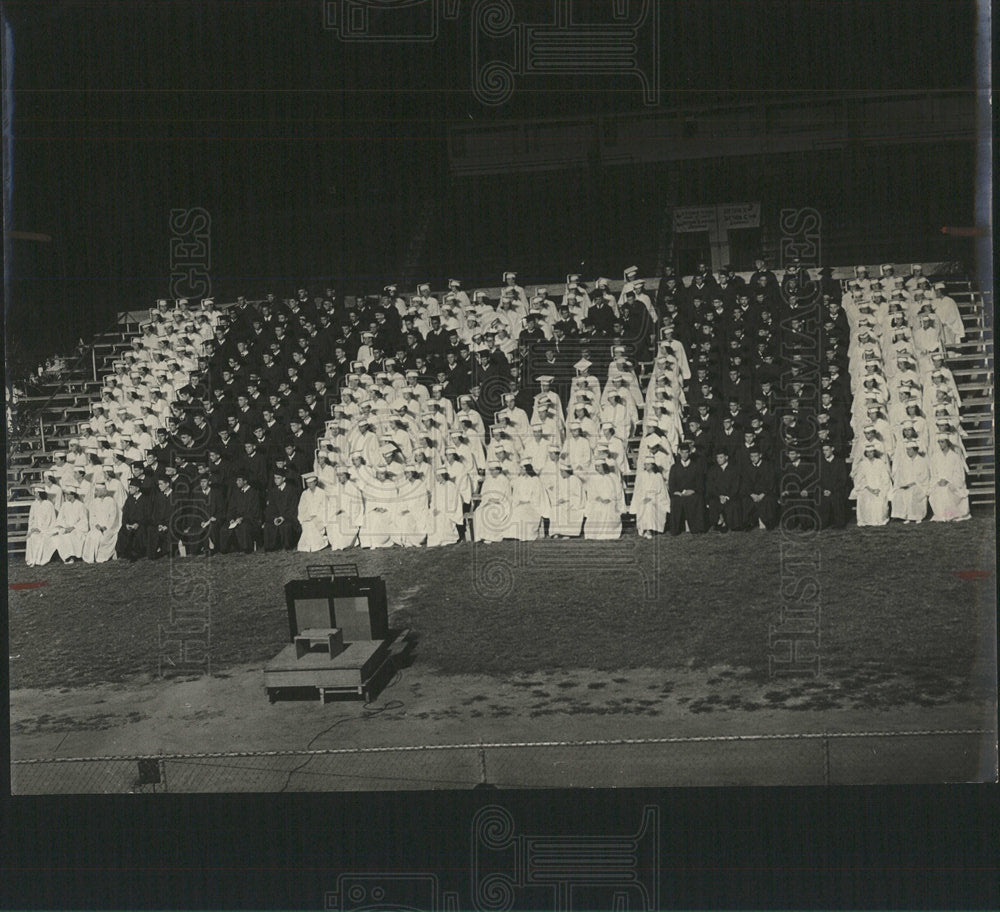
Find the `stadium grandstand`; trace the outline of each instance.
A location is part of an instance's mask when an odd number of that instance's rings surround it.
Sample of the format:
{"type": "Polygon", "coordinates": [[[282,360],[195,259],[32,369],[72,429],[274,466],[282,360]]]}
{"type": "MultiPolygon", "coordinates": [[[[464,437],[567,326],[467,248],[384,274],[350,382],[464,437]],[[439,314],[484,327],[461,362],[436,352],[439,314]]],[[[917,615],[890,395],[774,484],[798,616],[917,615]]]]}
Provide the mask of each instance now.
{"type": "Polygon", "coordinates": [[[633,264],[620,279],[575,276],[526,290],[511,271],[502,286],[466,291],[461,280],[406,289],[390,283],[378,294],[339,300],[333,289],[227,304],[161,300],[147,312],[122,314],[118,331],[99,336],[72,368],[18,403],[23,432],[8,466],[8,541],[34,564],[53,559],[96,561],[260,549],[407,546],[559,536],[593,538],[775,527],[781,517],[814,502],[824,525],[966,519],[972,505],[993,503],[991,328],[981,292],[952,263],[886,264],[809,270],[795,259],[776,274],[761,254],[752,273],[702,266],[695,276],[642,278],[633,264]]]}

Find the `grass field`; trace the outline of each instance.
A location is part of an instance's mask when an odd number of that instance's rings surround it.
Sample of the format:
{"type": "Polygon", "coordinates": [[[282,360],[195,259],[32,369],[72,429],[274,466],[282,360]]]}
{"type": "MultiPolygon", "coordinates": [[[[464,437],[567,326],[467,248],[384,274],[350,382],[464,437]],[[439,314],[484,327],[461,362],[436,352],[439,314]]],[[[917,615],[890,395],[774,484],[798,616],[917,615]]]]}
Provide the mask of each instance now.
{"type": "MultiPolygon", "coordinates": [[[[387,580],[391,627],[411,630],[414,663],[430,673],[508,676],[582,668],[602,670],[728,668],[757,693],[753,700],[730,694],[724,708],[752,710],[775,705],[806,709],[944,704],[977,698],[994,688],[994,527],[991,515],[963,523],[826,531],[816,539],[815,568],[782,567],[783,536],[777,532],[593,542],[550,541],[474,546],[464,543],[442,549],[239,555],[152,563],[26,567],[17,559],[10,566],[10,583],[45,582],[38,588],[10,591],[10,688],[74,687],[148,677],[157,671],[159,625],[167,623],[172,600],[187,605],[196,579],[210,608],[212,671],[271,659],[288,639],[283,583],[304,576],[307,564],[354,561],[363,575],[381,575],[387,580]],[[821,677],[803,682],[780,681],[768,692],[768,625],[776,619],[783,587],[813,573],[819,585],[821,677]]],[[[711,697],[703,707],[693,701],[691,711],[711,711],[711,697]]]]}

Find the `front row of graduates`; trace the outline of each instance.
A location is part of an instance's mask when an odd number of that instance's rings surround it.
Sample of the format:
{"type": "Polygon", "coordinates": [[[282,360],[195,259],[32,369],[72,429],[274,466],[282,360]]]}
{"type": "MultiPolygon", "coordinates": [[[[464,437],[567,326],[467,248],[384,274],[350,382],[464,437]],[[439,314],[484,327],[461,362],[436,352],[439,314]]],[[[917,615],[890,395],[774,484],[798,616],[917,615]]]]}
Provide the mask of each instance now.
{"type": "Polygon", "coordinates": [[[29,511],[25,558],[27,566],[40,566],[48,563],[56,553],[66,564],[81,560],[87,563],[104,562],[114,557],[121,520],[121,512],[105,481],[95,481],[88,505],[80,497],[80,490],[76,485],[68,484],[61,488],[56,509],[56,499],[44,485],[35,485],[32,490],[35,498],[29,511]]]}
{"type": "Polygon", "coordinates": [[[653,457],[648,457],[637,477],[631,510],[636,516],[637,532],[645,537],[663,531],[666,521],[673,536],[684,532],[701,533],[711,530],[723,532],[776,528],[784,512],[792,526],[798,522],[799,504],[810,503],[818,513],[821,527],[844,527],[847,519],[847,474],[843,460],[835,456],[833,446],[824,446],[819,464],[804,462],[799,451],[790,448],[780,478],[776,462],[765,458],[760,448],[752,447],[743,462],[732,459],[726,450],[717,450],[710,465],[693,454],[690,442],[680,442],[678,454],[665,479],[653,457]]]}
{"type": "Polygon", "coordinates": [[[892,518],[908,523],[922,522],[926,517],[929,506],[934,521],[962,521],[970,518],[969,499],[966,483],[966,467],[963,457],[949,436],[941,434],[928,455],[923,454],[916,439],[907,441],[904,454],[889,461],[873,443],[864,447],[862,460],[854,467],[852,499],[857,501],[857,526],[883,526],[892,518]]]}
{"type": "MultiPolygon", "coordinates": [[[[208,475],[202,475],[194,492],[180,500],[167,476],[157,479],[157,492],[148,494],[137,479],[131,479],[122,509],[103,481],[96,481],[87,504],[74,484],[65,484],[58,499],[43,485],[35,485],[26,546],[27,566],[44,565],[57,553],[64,562],[102,562],[118,557],[132,560],[176,553],[252,552],[256,547],[313,551],[354,547],[437,546],[458,542],[473,502],[470,480],[440,465],[429,478],[418,464],[405,465],[401,479],[380,463],[373,470],[337,467],[335,483],[322,485],[314,472],[303,475],[303,490],[278,471],[264,499],[239,471],[225,500],[208,475]]],[[[786,525],[811,528],[817,513],[820,527],[842,528],[847,522],[849,498],[857,501],[858,526],[884,525],[890,517],[912,523],[925,519],[929,505],[935,522],[969,519],[964,462],[947,435],[927,458],[913,441],[891,467],[872,444],[865,447],[851,485],[844,460],[827,443],[816,461],[790,448],[780,466],[752,447],[745,461],[731,460],[727,451],[718,451],[708,468],[684,440],[668,470],[653,451],[641,458],[627,512],[635,516],[637,533],[647,539],[668,529],[673,534],[775,528],[784,514],[786,525]]],[[[471,513],[473,537],[482,542],[582,536],[593,541],[619,538],[627,501],[616,461],[599,459],[590,472],[580,473],[564,459],[539,474],[526,457],[512,476],[505,473],[499,461],[489,460],[477,508],[471,513]]]]}

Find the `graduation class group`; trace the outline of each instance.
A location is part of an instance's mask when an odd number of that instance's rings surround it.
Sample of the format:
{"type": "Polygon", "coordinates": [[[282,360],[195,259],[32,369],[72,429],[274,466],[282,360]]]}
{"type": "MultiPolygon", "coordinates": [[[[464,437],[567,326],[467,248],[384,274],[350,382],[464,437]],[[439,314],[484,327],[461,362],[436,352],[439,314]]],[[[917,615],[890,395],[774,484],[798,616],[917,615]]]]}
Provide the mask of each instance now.
{"type": "Polygon", "coordinates": [[[669,266],[650,290],[633,265],[616,281],[568,275],[558,294],[538,285],[529,295],[510,271],[498,291],[467,293],[456,278],[436,293],[425,283],[406,295],[393,283],[377,294],[340,298],[333,287],[217,307],[214,300],[158,302],[111,373],[69,450],[55,453],[32,497],[26,552],[28,565],[141,559],[254,551],[446,546],[458,542],[575,538],[607,540],[622,536],[819,528],[969,519],[959,397],[947,356],[965,333],[956,302],[916,264],[903,276],[890,264],[842,279],[793,261],[776,275],[760,257],[749,274],[700,265],[694,276],[677,277],[669,266]]]}

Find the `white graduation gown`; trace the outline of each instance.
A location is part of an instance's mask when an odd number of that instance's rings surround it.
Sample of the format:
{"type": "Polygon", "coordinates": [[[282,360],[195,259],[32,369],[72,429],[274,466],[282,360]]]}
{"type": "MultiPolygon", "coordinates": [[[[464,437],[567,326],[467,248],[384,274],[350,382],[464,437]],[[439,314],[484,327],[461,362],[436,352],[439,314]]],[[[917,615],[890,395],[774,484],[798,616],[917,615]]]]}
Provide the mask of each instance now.
{"type": "Polygon", "coordinates": [[[663,532],[670,506],[670,501],[666,474],[662,472],[652,472],[641,468],[637,475],[629,509],[630,513],[636,517],[636,528],[639,533],[647,531],[663,532]]]}
{"type": "Polygon", "coordinates": [[[941,324],[942,334],[946,345],[952,345],[963,340],[965,335],[965,327],[958,307],[954,299],[947,295],[942,297],[932,299],[932,304],[941,324]]]}
{"type": "Polygon", "coordinates": [[[563,478],[561,474],[556,477],[549,490],[550,500],[550,514],[549,535],[557,535],[575,537],[580,535],[585,516],[586,500],[583,482],[573,474],[563,478]]]}
{"type": "Polygon", "coordinates": [[[296,549],[301,552],[313,552],[321,550],[328,545],[325,529],[326,522],[327,494],[323,489],[318,486],[313,490],[308,488],[303,489],[299,502],[297,517],[302,530],[296,549]]]}
{"type": "Polygon", "coordinates": [[[393,544],[409,547],[418,547],[424,543],[430,529],[431,519],[427,486],[423,478],[412,481],[408,481],[401,485],[398,492],[398,501],[395,507],[396,523],[391,535],[393,544]]]}
{"type": "Polygon", "coordinates": [[[929,481],[929,469],[926,457],[919,455],[912,456],[904,452],[894,461],[892,470],[893,482],[891,514],[893,518],[919,522],[923,520],[927,512],[927,488],[929,481]]]}
{"type": "Polygon", "coordinates": [[[586,501],[584,531],[584,538],[591,540],[612,540],[620,538],[622,527],[621,514],[625,512],[624,494],[620,477],[610,472],[606,474],[594,474],[588,478],[585,487],[586,501]]]}
{"type": "Polygon", "coordinates": [[[333,550],[347,549],[357,544],[359,532],[364,512],[364,499],[361,489],[350,479],[345,484],[338,483],[327,491],[325,521],[325,534],[333,550]]]}
{"type": "Polygon", "coordinates": [[[89,527],[89,523],[87,509],[78,498],[71,500],[65,500],[57,516],[56,525],[58,531],[56,535],[56,549],[63,560],[82,557],[83,546],[89,527]]]}
{"type": "Polygon", "coordinates": [[[548,495],[540,478],[536,476],[518,475],[513,480],[511,488],[511,516],[504,537],[522,541],[536,541],[540,536],[542,518],[549,515],[548,495]]]}
{"type": "Polygon", "coordinates": [[[365,507],[360,530],[360,539],[362,547],[374,549],[378,548],[389,547],[393,544],[392,537],[398,526],[397,511],[397,496],[398,490],[396,484],[388,479],[381,481],[375,478],[366,482],[362,488],[365,507]]]}
{"type": "Polygon", "coordinates": [[[851,496],[857,501],[857,523],[858,527],[885,525],[888,521],[889,515],[888,502],[891,486],[891,482],[888,468],[884,460],[877,458],[873,460],[863,457],[855,466],[853,474],[854,488],[851,496]],[[875,493],[867,488],[874,488],[875,493]]]}
{"type": "Polygon", "coordinates": [[[498,542],[503,539],[510,520],[512,509],[512,492],[510,480],[502,473],[495,477],[489,474],[484,479],[480,493],[480,503],[473,515],[473,529],[476,541],[484,542],[498,542]]]}
{"type": "Polygon", "coordinates": [[[26,566],[36,566],[47,563],[55,549],[55,537],[53,531],[56,518],[56,512],[51,500],[34,500],[29,511],[25,556],[26,566]]]}
{"type": "Polygon", "coordinates": [[[101,497],[94,497],[89,508],[89,521],[90,527],[85,537],[81,555],[83,560],[88,563],[101,563],[115,558],[117,538],[121,523],[121,512],[114,498],[109,495],[101,497]]]}
{"type": "Polygon", "coordinates": [[[436,478],[431,489],[430,514],[430,526],[427,533],[426,543],[429,548],[451,544],[458,541],[458,527],[463,524],[464,519],[462,499],[454,482],[450,480],[442,481],[436,478]]]}
{"type": "Polygon", "coordinates": [[[562,451],[563,455],[573,468],[574,472],[581,477],[590,472],[593,460],[592,447],[589,439],[582,435],[580,437],[570,436],[566,440],[562,451]]]}
{"type": "Polygon", "coordinates": [[[969,504],[964,463],[959,453],[952,449],[944,452],[937,448],[930,453],[930,482],[928,490],[928,497],[933,514],[931,520],[939,522],[964,520],[970,518],[969,504]]]}

